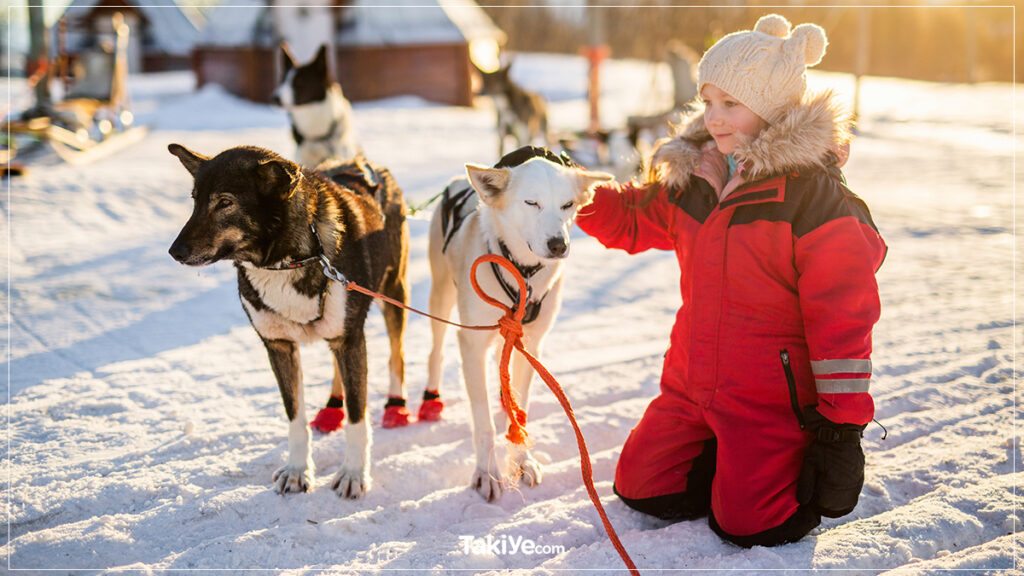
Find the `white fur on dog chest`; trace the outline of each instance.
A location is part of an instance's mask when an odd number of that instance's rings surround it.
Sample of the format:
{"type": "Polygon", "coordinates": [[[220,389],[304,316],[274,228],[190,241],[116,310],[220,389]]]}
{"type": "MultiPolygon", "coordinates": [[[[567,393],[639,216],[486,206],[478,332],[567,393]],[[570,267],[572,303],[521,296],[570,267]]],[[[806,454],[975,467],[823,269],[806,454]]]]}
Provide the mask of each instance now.
{"type": "Polygon", "coordinates": [[[310,342],[318,339],[333,338],[343,334],[347,297],[347,292],[343,286],[331,283],[324,294],[323,313],[321,318],[320,296],[312,297],[299,293],[292,283],[293,273],[281,271],[246,268],[244,273],[262,301],[268,307],[258,311],[255,306],[243,297],[242,302],[257,332],[266,339],[285,339],[300,342],[310,342]]]}

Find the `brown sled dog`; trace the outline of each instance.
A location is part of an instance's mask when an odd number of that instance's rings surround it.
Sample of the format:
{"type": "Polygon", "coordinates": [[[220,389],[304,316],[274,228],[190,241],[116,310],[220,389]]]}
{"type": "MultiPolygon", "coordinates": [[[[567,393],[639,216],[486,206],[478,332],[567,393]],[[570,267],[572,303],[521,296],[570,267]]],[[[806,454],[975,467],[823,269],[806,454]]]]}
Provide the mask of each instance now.
{"type": "MultiPolygon", "coordinates": [[[[313,483],[314,469],[311,454],[311,434],[305,415],[299,344],[321,339],[326,340],[334,356],[333,396],[348,398],[348,420],[345,461],[331,485],[339,495],[357,499],[370,488],[370,427],[367,421],[367,366],[364,324],[372,299],[327,278],[320,260],[325,259],[348,280],[403,302],[409,302],[406,275],[408,236],[403,195],[388,171],[361,160],[329,167],[323,174],[305,169],[269,151],[252,147],[235,147],[212,157],[203,156],[174,143],[168,148],[194,177],[194,211],[168,252],[178,261],[196,267],[222,260],[232,260],[237,268],[240,299],[249,319],[265,345],[289,421],[289,454],[286,464],[273,475],[277,492],[307,491],[313,483]]],[[[388,305],[382,309],[391,345],[391,393],[404,399],[403,335],[407,316],[402,309],[388,305]]]]}

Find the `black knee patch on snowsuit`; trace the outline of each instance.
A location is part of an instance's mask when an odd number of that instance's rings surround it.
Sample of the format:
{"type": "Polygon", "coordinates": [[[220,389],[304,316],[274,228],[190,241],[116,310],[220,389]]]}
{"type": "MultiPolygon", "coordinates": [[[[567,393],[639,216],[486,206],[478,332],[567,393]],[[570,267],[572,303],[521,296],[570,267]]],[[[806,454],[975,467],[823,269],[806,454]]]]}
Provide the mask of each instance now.
{"type": "Polygon", "coordinates": [[[619,494],[613,484],[613,492],[628,506],[643,513],[665,520],[676,521],[690,520],[706,516],[710,510],[711,486],[716,467],[717,439],[712,438],[705,441],[703,450],[693,461],[692,467],[687,475],[687,489],[682,492],[662,495],[641,499],[630,499],[619,494]]]}
{"type": "Polygon", "coordinates": [[[820,524],[820,515],[806,506],[800,505],[793,514],[780,525],[758,533],[742,536],[738,536],[727,533],[719,526],[712,513],[708,515],[709,526],[721,538],[732,543],[745,548],[756,546],[774,546],[798,541],[809,532],[820,524]]]}

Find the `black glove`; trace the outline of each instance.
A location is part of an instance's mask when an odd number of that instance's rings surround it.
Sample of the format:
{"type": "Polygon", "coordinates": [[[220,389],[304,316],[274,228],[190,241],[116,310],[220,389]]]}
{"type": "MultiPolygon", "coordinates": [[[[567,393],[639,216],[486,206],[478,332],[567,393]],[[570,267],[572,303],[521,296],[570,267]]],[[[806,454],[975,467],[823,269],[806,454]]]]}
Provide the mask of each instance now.
{"type": "Polygon", "coordinates": [[[808,447],[798,481],[797,498],[800,504],[809,506],[823,516],[835,518],[848,514],[855,508],[863,485],[865,460],[860,441],[864,425],[834,423],[819,414],[814,406],[805,410],[806,427],[816,435],[808,447]]]}

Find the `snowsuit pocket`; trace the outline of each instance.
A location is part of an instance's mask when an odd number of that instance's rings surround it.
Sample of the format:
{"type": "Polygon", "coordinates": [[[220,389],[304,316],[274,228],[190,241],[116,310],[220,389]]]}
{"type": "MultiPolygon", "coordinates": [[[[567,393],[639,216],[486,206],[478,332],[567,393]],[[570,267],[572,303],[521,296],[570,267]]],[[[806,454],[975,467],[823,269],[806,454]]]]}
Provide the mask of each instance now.
{"type": "Polygon", "coordinates": [[[790,397],[791,406],[801,430],[806,429],[806,423],[804,419],[803,413],[798,401],[797,390],[795,380],[790,363],[790,357],[787,349],[780,350],[780,358],[787,383],[790,397]]]}

